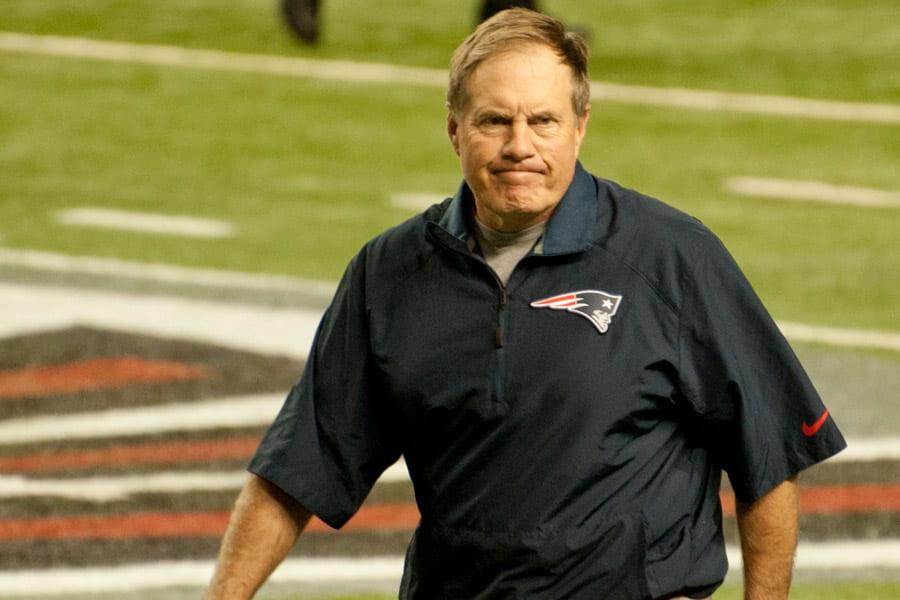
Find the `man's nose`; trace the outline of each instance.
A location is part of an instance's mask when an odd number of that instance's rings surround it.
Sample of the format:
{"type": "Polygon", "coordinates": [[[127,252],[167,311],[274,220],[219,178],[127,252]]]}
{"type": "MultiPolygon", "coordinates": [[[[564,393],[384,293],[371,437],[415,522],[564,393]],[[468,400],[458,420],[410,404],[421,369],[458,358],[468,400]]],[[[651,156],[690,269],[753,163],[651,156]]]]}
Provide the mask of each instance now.
{"type": "Polygon", "coordinates": [[[503,149],[505,157],[513,160],[520,161],[530,157],[536,152],[532,140],[532,132],[526,120],[520,120],[516,119],[510,125],[506,142],[503,149]]]}

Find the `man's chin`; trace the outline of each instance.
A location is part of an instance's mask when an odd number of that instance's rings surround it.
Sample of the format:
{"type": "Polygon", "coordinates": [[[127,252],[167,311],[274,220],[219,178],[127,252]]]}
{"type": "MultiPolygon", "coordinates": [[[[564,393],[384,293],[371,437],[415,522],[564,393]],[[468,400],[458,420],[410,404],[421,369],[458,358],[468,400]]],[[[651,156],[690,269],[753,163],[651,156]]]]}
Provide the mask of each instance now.
{"type": "Polygon", "coordinates": [[[551,214],[553,206],[549,205],[540,198],[524,197],[505,197],[502,202],[494,203],[490,210],[508,225],[513,225],[517,229],[539,222],[551,214]]]}
{"type": "Polygon", "coordinates": [[[541,204],[536,199],[528,197],[506,197],[502,205],[504,213],[511,215],[519,215],[524,216],[541,212],[541,204]]]}
{"type": "Polygon", "coordinates": [[[541,193],[542,189],[532,184],[524,184],[522,185],[506,185],[498,186],[495,196],[504,205],[511,207],[518,207],[522,210],[527,210],[529,206],[535,206],[541,204],[541,193]]]}

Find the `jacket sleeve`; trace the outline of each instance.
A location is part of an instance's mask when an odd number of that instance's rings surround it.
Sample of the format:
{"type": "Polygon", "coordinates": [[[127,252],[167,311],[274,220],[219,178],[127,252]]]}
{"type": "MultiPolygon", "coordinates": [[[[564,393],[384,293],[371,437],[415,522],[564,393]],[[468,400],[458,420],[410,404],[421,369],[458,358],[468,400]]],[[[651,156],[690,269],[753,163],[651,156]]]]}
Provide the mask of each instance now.
{"type": "Polygon", "coordinates": [[[839,452],[847,444],[794,353],[731,256],[714,235],[706,230],[684,281],[684,291],[679,340],[681,384],[691,407],[699,417],[739,499],[752,502],[792,475],[839,452]]]}
{"type": "Polygon", "coordinates": [[[380,474],[400,457],[399,443],[383,401],[378,373],[370,352],[366,307],[365,248],[349,265],[319,326],[301,379],[290,391],[279,414],[264,437],[248,469],[279,487],[332,527],[339,528],[356,512],[380,474]]]}

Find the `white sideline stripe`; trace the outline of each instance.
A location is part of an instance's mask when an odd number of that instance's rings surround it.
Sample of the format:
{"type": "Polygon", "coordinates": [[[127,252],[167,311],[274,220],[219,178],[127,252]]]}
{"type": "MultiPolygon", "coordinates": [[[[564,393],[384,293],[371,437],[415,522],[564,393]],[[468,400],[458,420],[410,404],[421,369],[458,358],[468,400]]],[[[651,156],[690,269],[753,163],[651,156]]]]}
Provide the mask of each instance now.
{"type": "MultiPolygon", "coordinates": [[[[13,571],[0,571],[0,587],[7,595],[26,596],[43,596],[109,593],[177,587],[204,587],[210,580],[215,565],[213,561],[194,560],[141,563],[108,567],[33,569],[13,571]]],[[[402,574],[404,560],[401,555],[365,558],[289,558],[280,565],[269,579],[274,583],[297,583],[383,582],[399,584],[402,574]]],[[[876,541],[848,542],[800,543],[796,560],[797,570],[826,570],[852,568],[900,568],[900,540],[880,540],[876,541]]],[[[726,550],[729,560],[731,573],[739,572],[742,564],[740,548],[728,546],[726,550]]]]}
{"type": "Polygon", "coordinates": [[[284,400],[284,394],[258,394],[220,399],[158,406],[118,409],[70,414],[63,414],[7,419],[0,421],[0,446],[57,440],[102,438],[152,434],[179,431],[188,431],[268,425],[272,422],[284,400]]]}
{"type": "Polygon", "coordinates": [[[880,460],[887,460],[900,461],[900,437],[884,437],[882,438],[850,438],[846,440],[848,445],[846,449],[829,459],[829,462],[870,462],[880,460]]]}
{"type": "Polygon", "coordinates": [[[138,295],[118,292],[50,286],[33,286],[11,283],[0,283],[0,338],[39,331],[81,325],[196,341],[267,354],[277,354],[301,359],[307,356],[322,311],[274,307],[261,307],[242,304],[183,298],[163,295],[138,295]]]}
{"type": "Polygon", "coordinates": [[[409,210],[418,211],[422,211],[430,207],[435,204],[439,204],[448,197],[442,194],[434,193],[392,193],[389,198],[389,203],[394,207],[409,210]]]}
{"type": "Polygon", "coordinates": [[[900,351],[900,333],[887,331],[844,329],[791,322],[779,321],[778,326],[786,337],[795,342],[805,342],[825,344],[833,346],[866,348],[895,351],[900,351]]]}
{"type": "Polygon", "coordinates": [[[0,475],[0,498],[56,497],[100,503],[127,499],[135,494],[148,493],[188,493],[198,491],[229,490],[240,489],[248,478],[246,471],[230,472],[187,472],[145,473],[112,477],[97,477],[62,479],[32,478],[21,476],[0,475]]]}
{"type": "Polygon", "coordinates": [[[224,238],[234,235],[234,228],[232,224],[223,220],[199,218],[183,215],[174,215],[129,211],[91,207],[81,207],[58,211],[55,216],[58,222],[66,225],[83,226],[187,237],[206,238],[224,238]]]}
{"type": "MultiPolygon", "coordinates": [[[[894,569],[900,567],[900,540],[894,539],[884,540],[836,542],[801,542],[798,546],[795,564],[797,570],[818,570],[875,568],[894,569]]],[[[729,545],[726,550],[729,562],[729,571],[740,571],[742,564],[741,548],[729,545]]]]}
{"type": "Polygon", "coordinates": [[[409,482],[410,480],[409,472],[404,459],[402,458],[395,463],[383,472],[377,481],[388,483],[409,482]]]}
{"type": "MultiPolygon", "coordinates": [[[[332,60],[317,60],[283,56],[194,49],[163,45],[139,44],[95,40],[73,37],[43,36],[0,31],[0,50],[76,58],[86,58],[110,61],[257,73],[294,77],[313,78],[363,83],[387,83],[440,88],[446,88],[448,77],[446,70],[332,60]]],[[[593,100],[630,104],[675,107],[699,110],[768,114],[802,118],[900,124],[900,106],[891,104],[829,101],[787,96],[744,94],[714,91],[629,85],[600,82],[591,82],[593,100]]]]}
{"type": "Polygon", "coordinates": [[[870,188],[833,185],[825,182],[749,177],[730,177],[724,181],[724,186],[727,191],[748,196],[808,202],[815,202],[876,208],[900,208],[900,192],[882,190],[870,188]]]}
{"type": "MultiPolygon", "coordinates": [[[[42,569],[11,571],[0,571],[0,588],[4,595],[39,596],[110,593],[178,587],[202,587],[207,585],[212,576],[214,565],[213,561],[168,561],[105,567],[42,569]]],[[[289,558],[280,565],[270,578],[273,583],[332,583],[364,581],[400,582],[403,566],[403,556],[387,556],[361,559],[323,558],[289,558]]]]}
{"type": "Polygon", "coordinates": [[[130,261],[118,259],[87,256],[74,256],[42,251],[0,248],[0,265],[19,267],[55,272],[106,276],[167,283],[180,283],[230,287],[254,290],[302,292],[329,298],[334,294],[336,287],[334,283],[301,279],[287,276],[185,267],[165,264],[130,261]]]}

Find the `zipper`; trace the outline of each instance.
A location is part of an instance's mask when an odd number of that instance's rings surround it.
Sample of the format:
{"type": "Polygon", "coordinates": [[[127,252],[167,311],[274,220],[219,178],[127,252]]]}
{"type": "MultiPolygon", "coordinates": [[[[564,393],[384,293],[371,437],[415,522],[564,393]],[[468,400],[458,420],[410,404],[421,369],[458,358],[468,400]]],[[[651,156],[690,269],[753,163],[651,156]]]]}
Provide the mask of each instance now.
{"type": "Polygon", "coordinates": [[[428,235],[447,250],[458,254],[469,260],[473,260],[481,264],[490,274],[496,285],[496,290],[500,292],[497,304],[497,320],[493,334],[494,352],[494,367],[491,371],[490,394],[492,400],[496,403],[505,403],[504,392],[505,371],[504,366],[504,350],[506,343],[506,335],[505,324],[508,295],[507,289],[497,274],[482,257],[472,253],[464,243],[438,227],[429,227],[428,235]]]}
{"type": "Polygon", "coordinates": [[[504,371],[504,348],[506,344],[505,318],[508,301],[508,294],[507,289],[496,273],[483,258],[470,252],[467,248],[463,249],[456,238],[452,240],[442,240],[443,236],[432,230],[428,232],[441,246],[466,258],[478,262],[489,272],[495,283],[499,294],[497,305],[497,320],[493,334],[495,368],[492,371],[492,377],[490,394],[493,401],[499,403],[505,402],[503,392],[505,376],[504,371]]]}
{"type": "Polygon", "coordinates": [[[500,291],[500,296],[498,310],[498,320],[495,332],[495,347],[499,349],[503,348],[505,344],[504,317],[506,305],[508,300],[506,287],[502,283],[494,272],[485,262],[485,264],[490,270],[497,284],[500,291]]]}
{"type": "Polygon", "coordinates": [[[497,310],[497,321],[494,333],[494,343],[495,349],[494,353],[495,365],[492,375],[491,397],[492,401],[499,404],[504,402],[505,361],[504,348],[506,341],[505,322],[506,308],[508,301],[507,289],[493,269],[481,258],[476,256],[475,259],[482,263],[492,276],[500,293],[497,310]]]}

